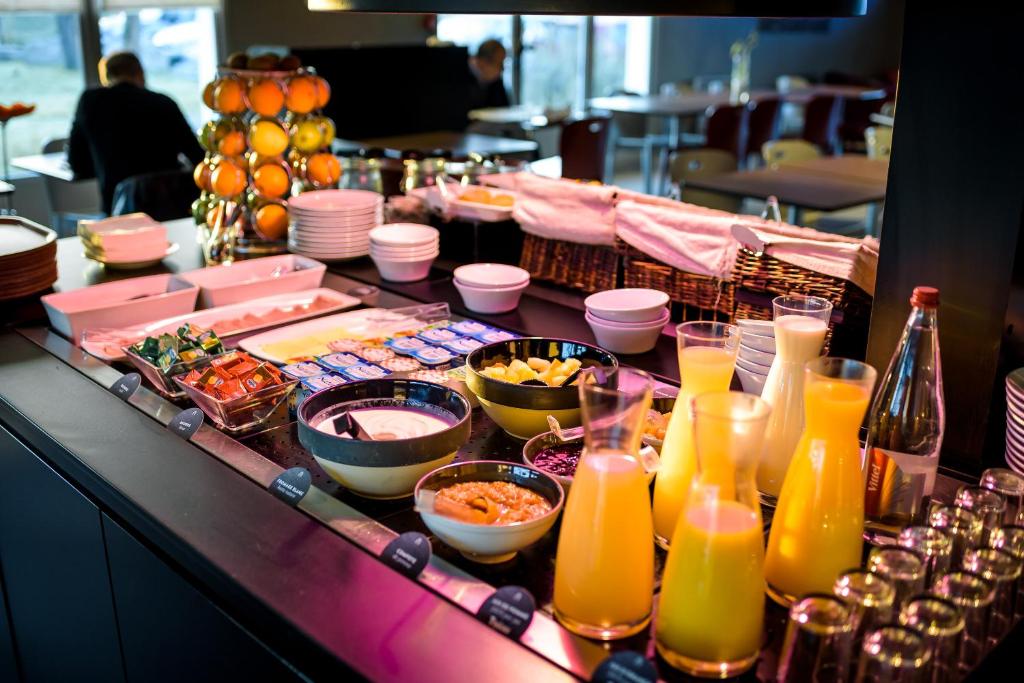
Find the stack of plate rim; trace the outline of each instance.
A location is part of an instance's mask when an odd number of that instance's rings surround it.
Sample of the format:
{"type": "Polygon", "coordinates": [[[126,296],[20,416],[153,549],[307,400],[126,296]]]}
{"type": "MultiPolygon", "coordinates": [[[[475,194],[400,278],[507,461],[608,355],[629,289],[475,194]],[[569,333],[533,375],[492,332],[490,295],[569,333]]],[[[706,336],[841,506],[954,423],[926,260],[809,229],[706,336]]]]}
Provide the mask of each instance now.
{"type": "Polygon", "coordinates": [[[56,245],[57,236],[54,231],[17,216],[2,216],[0,220],[0,300],[11,300],[47,289],[57,280],[56,245]]]}
{"type": "Polygon", "coordinates": [[[289,200],[288,209],[291,220],[288,236],[288,247],[291,252],[322,260],[339,260],[356,258],[367,255],[370,250],[369,232],[383,222],[383,195],[364,190],[337,189],[306,192],[289,200]]]}
{"type": "Polygon", "coordinates": [[[1019,473],[1024,475],[1024,368],[1020,368],[1008,374],[1006,378],[1006,394],[1007,406],[1006,421],[1007,425],[1005,457],[1010,468],[1019,473]]]}
{"type": "Polygon", "coordinates": [[[735,322],[741,330],[738,357],[736,363],[736,370],[745,392],[760,395],[775,355],[774,325],[772,321],[752,320],[742,319],[735,322]]]}

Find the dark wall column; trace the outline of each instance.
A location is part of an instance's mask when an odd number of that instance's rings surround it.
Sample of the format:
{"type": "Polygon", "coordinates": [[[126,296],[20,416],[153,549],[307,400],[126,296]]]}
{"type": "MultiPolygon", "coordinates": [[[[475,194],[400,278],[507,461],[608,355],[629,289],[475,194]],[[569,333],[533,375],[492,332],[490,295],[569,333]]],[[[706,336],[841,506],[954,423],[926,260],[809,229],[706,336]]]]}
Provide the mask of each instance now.
{"type": "Polygon", "coordinates": [[[1024,187],[1019,166],[1024,155],[1024,128],[1021,124],[1020,74],[1024,72],[1024,60],[1019,29],[1022,11],[1009,5],[997,12],[945,3],[911,0],[907,3],[893,151],[889,176],[868,358],[882,372],[894,348],[909,310],[908,298],[915,284],[935,285],[941,289],[940,328],[947,414],[943,464],[973,470],[980,468],[993,387],[1002,382],[997,363],[1024,203],[1024,187]]]}

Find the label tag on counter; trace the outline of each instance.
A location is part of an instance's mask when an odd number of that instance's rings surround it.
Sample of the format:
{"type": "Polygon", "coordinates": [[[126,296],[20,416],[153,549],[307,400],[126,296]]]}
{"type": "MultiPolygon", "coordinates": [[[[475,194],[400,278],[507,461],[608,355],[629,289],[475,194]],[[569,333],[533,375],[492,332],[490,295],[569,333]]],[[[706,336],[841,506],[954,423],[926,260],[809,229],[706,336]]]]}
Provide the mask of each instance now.
{"type": "Polygon", "coordinates": [[[293,467],[283,472],[270,484],[269,489],[277,498],[294,507],[301,501],[308,491],[311,485],[311,473],[304,467],[293,467]]]}
{"type": "Polygon", "coordinates": [[[186,440],[190,439],[198,430],[202,426],[204,418],[204,414],[201,409],[193,407],[183,410],[173,417],[169,424],[167,425],[169,430],[186,440]]]}
{"type": "Polygon", "coordinates": [[[485,600],[476,615],[478,619],[497,631],[513,639],[519,639],[525,632],[532,621],[536,606],[535,600],[530,592],[524,588],[517,586],[503,586],[485,600]]]}
{"type": "Polygon", "coordinates": [[[141,375],[135,371],[124,375],[109,387],[110,391],[123,400],[127,400],[137,391],[141,384],[141,375]]]}
{"type": "Polygon", "coordinates": [[[385,548],[380,557],[384,563],[410,578],[416,579],[429,562],[431,554],[431,545],[429,539],[421,532],[409,531],[392,540],[385,548]]]}
{"type": "Polygon", "coordinates": [[[591,679],[592,683],[656,683],[659,678],[655,666],[640,653],[633,651],[621,651],[613,654],[603,661],[596,669],[591,679]]]}

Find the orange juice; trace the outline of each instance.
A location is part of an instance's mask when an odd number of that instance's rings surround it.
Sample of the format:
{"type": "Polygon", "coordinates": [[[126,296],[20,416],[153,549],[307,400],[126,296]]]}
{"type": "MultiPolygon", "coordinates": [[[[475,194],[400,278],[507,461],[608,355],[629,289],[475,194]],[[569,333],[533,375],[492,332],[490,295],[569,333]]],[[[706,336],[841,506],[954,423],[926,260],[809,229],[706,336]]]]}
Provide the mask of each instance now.
{"type": "Polygon", "coordinates": [[[760,516],[748,506],[733,500],[712,500],[707,503],[688,506],[676,525],[661,589],[656,630],[656,644],[661,655],[676,667],[690,672],[727,670],[726,676],[736,673],[752,664],[760,650],[764,608],[764,550],[760,516]]]}
{"type": "Polygon", "coordinates": [[[770,595],[781,604],[789,604],[794,598],[810,592],[830,592],[838,573],[860,564],[864,512],[858,432],[870,399],[871,386],[808,376],[805,388],[805,427],[785,477],[771,528],[765,566],[765,575],[770,595]]]}
{"type": "Polygon", "coordinates": [[[651,539],[653,533],[648,488],[645,473],[639,461],[633,456],[613,453],[588,452],[582,458],[577,468],[566,504],[558,543],[555,572],[554,607],[556,617],[572,631],[588,637],[605,639],[625,637],[644,629],[649,622],[652,610],[654,583],[654,550],[651,539]]]}
{"type": "Polygon", "coordinates": [[[696,458],[693,442],[693,423],[689,404],[692,397],[702,393],[725,391],[729,388],[735,365],[735,350],[709,346],[691,346],[679,349],[679,358],[681,385],[661,450],[661,463],[656,477],[653,508],[655,537],[660,546],[667,547],[685,502],[696,468],[696,458]]]}

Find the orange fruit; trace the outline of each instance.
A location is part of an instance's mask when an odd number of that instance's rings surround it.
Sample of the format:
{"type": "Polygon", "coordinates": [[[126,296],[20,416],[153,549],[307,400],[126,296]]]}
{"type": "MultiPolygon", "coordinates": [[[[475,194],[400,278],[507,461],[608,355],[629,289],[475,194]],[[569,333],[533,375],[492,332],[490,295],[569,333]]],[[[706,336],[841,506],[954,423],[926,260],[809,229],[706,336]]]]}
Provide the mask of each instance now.
{"type": "Polygon", "coordinates": [[[277,203],[266,203],[255,211],[253,225],[256,232],[262,237],[269,240],[278,240],[284,238],[287,234],[289,222],[287,210],[284,205],[277,203]]]}
{"type": "Polygon", "coordinates": [[[280,84],[273,79],[266,78],[255,81],[250,87],[246,96],[249,108],[259,115],[271,117],[276,116],[284,106],[285,100],[285,94],[280,84]]]}
{"type": "Polygon", "coordinates": [[[212,110],[215,109],[214,104],[214,91],[217,84],[217,80],[215,80],[208,83],[204,88],[202,96],[202,100],[206,107],[212,110]]]}
{"type": "Polygon", "coordinates": [[[313,77],[316,86],[317,96],[316,108],[322,108],[326,106],[331,96],[331,91],[330,86],[325,78],[318,76],[313,77]]]}
{"type": "Polygon", "coordinates": [[[224,156],[231,157],[241,156],[246,151],[246,139],[243,132],[236,130],[228,131],[217,143],[217,151],[224,156]]]}
{"type": "Polygon", "coordinates": [[[247,174],[241,165],[234,160],[222,159],[217,164],[211,175],[211,181],[212,191],[220,197],[234,197],[240,194],[245,188],[247,184],[247,174]]]}
{"type": "Polygon", "coordinates": [[[193,176],[196,186],[205,192],[211,191],[212,187],[211,182],[212,168],[208,159],[205,159],[195,166],[193,176]]]}
{"type": "Polygon", "coordinates": [[[300,114],[310,113],[317,105],[318,97],[318,88],[313,76],[302,75],[291,77],[288,82],[285,104],[290,111],[300,114]]]}
{"type": "Polygon", "coordinates": [[[253,183],[256,190],[264,196],[278,198],[284,196],[290,188],[291,184],[290,174],[283,163],[270,162],[264,164],[255,170],[253,177],[253,183]]]}
{"type": "Polygon", "coordinates": [[[315,187],[325,187],[337,183],[341,175],[340,161],[332,154],[327,152],[321,152],[311,155],[306,161],[306,177],[315,187]]]}
{"type": "Polygon", "coordinates": [[[213,100],[216,110],[224,114],[239,114],[247,110],[244,97],[245,87],[240,79],[232,77],[226,77],[218,80],[213,92],[213,100]]]}
{"type": "Polygon", "coordinates": [[[250,145],[255,152],[262,156],[275,157],[283,153],[289,144],[289,134],[279,122],[270,118],[262,118],[251,122],[249,130],[249,139],[250,145]]]}

